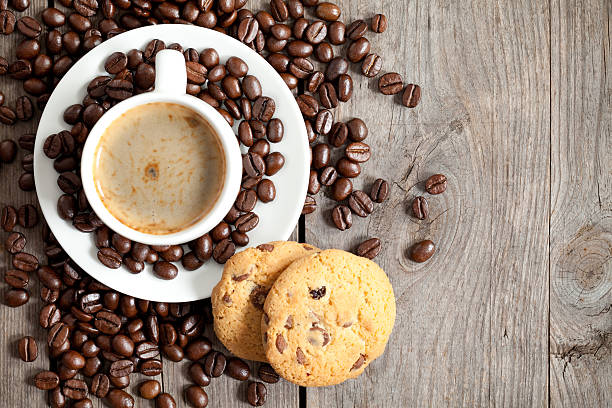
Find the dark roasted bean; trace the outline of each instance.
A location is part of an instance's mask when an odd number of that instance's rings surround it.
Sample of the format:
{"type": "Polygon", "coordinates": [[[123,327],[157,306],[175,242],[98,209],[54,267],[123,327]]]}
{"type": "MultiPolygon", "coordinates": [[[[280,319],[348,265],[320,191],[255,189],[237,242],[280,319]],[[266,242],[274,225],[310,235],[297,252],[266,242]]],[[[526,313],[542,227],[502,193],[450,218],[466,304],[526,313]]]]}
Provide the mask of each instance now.
{"type": "Polygon", "coordinates": [[[378,85],[379,91],[383,94],[388,95],[392,95],[401,92],[403,87],[403,83],[401,75],[397,73],[392,72],[385,74],[379,78],[378,85]]]}
{"type": "Polygon", "coordinates": [[[352,225],[352,219],[351,210],[347,206],[343,205],[337,205],[332,211],[332,220],[334,224],[339,230],[343,231],[350,228],[352,225]]]}
{"type": "MultiPolygon", "coordinates": [[[[259,382],[250,382],[247,388],[247,400],[251,406],[263,406],[266,400],[267,392],[266,386],[263,383],[259,382]]],[[[330,2],[326,4],[331,4],[330,2]]]]}
{"type": "Polygon", "coordinates": [[[421,263],[426,261],[432,257],[435,251],[435,244],[430,240],[426,240],[419,242],[412,247],[410,253],[411,258],[414,262],[421,263]]]}
{"type": "Polygon", "coordinates": [[[373,184],[371,189],[370,196],[373,201],[377,203],[382,203],[388,198],[389,194],[389,186],[387,181],[379,178],[373,184]]]}
{"type": "Polygon", "coordinates": [[[377,238],[372,238],[363,242],[357,247],[356,251],[356,255],[371,259],[375,258],[380,252],[381,248],[381,241],[377,238]]]}
{"type": "Polygon", "coordinates": [[[427,179],[425,184],[425,188],[427,192],[433,195],[441,194],[446,190],[447,186],[447,179],[445,175],[441,174],[434,174],[427,179]]]}

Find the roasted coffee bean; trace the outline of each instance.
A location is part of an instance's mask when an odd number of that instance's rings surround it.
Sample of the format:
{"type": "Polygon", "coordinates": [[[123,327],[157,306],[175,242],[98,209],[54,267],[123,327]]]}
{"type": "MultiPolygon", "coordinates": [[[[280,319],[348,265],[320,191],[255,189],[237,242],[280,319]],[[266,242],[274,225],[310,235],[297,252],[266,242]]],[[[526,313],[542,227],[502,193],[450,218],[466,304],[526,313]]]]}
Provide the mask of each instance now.
{"type": "Polygon", "coordinates": [[[242,233],[249,232],[257,226],[259,222],[259,218],[256,213],[249,212],[239,217],[235,222],[236,230],[242,233]]]}
{"type": "Polygon", "coordinates": [[[202,261],[206,261],[211,257],[213,245],[212,240],[208,234],[206,234],[201,237],[195,240],[194,243],[193,250],[197,257],[202,261]]]}
{"type": "Polygon", "coordinates": [[[18,214],[14,207],[10,206],[5,206],[2,210],[1,218],[0,222],[5,232],[11,232],[17,223],[18,219],[18,214]]]}
{"type": "Polygon", "coordinates": [[[105,69],[108,73],[113,74],[117,74],[122,71],[127,67],[127,57],[124,53],[120,52],[113,52],[107,59],[105,63],[105,69]]]}
{"type": "Polygon", "coordinates": [[[120,389],[113,389],[108,393],[107,397],[108,401],[113,408],[133,408],[135,405],[134,400],[132,396],[126,392],[120,389]]]}
{"type": "Polygon", "coordinates": [[[178,268],[170,262],[164,261],[159,261],[155,263],[153,270],[157,277],[166,280],[170,280],[175,278],[178,274],[178,268]]]}
{"type": "Polygon", "coordinates": [[[90,292],[80,297],[79,302],[79,306],[81,310],[85,313],[91,314],[99,312],[103,307],[101,301],[101,297],[100,293],[96,292],[90,292]]]}
{"type": "Polygon", "coordinates": [[[70,379],[65,381],[62,389],[64,395],[69,398],[76,401],[84,399],[87,395],[88,391],[88,387],[85,381],[77,379],[70,379]]]}
{"type": "Polygon", "coordinates": [[[132,242],[128,239],[116,233],[112,235],[112,237],[111,241],[115,250],[122,255],[126,254],[131,250],[131,246],[132,242]]]}
{"type": "Polygon", "coordinates": [[[352,217],[351,210],[347,206],[343,205],[337,205],[332,211],[332,220],[334,224],[339,230],[343,231],[350,228],[352,225],[352,217]]]}
{"type": "Polygon", "coordinates": [[[59,297],[59,290],[55,289],[51,289],[44,287],[42,287],[40,291],[40,296],[42,301],[47,304],[55,302],[59,297]]]}
{"type": "Polygon", "coordinates": [[[273,182],[268,179],[264,179],[258,183],[257,188],[257,196],[261,202],[266,203],[273,201],[275,199],[276,193],[275,187],[273,182]]]}
{"type": "Polygon", "coordinates": [[[338,173],[336,169],[332,166],[326,166],[321,172],[319,176],[319,180],[321,185],[328,186],[333,185],[336,180],[338,176],[338,173]]]}
{"type": "Polygon", "coordinates": [[[133,95],[133,86],[131,82],[127,80],[119,79],[115,79],[108,82],[105,89],[106,94],[110,97],[117,100],[124,100],[133,95]]]}
{"type": "Polygon", "coordinates": [[[202,266],[204,262],[200,260],[199,259],[195,254],[194,252],[188,252],[182,257],[181,262],[182,266],[187,270],[192,271],[197,269],[202,266]]]}
{"type": "Polygon", "coordinates": [[[176,344],[171,344],[173,345],[165,345],[161,348],[165,357],[174,362],[178,362],[183,360],[184,356],[184,353],[182,348],[176,344]]]}
{"type": "MultiPolygon", "coordinates": [[[[88,18],[77,13],[71,13],[68,17],[68,22],[71,28],[75,31],[80,33],[84,33],[91,29],[92,25],[91,21],[88,18]]],[[[57,30],[53,30],[52,32],[57,32],[57,30]]],[[[59,53],[59,51],[56,51],[55,54],[59,53]]],[[[49,42],[49,36],[47,40],[49,42]]],[[[61,51],[61,43],[60,48],[61,51]]]]}
{"type": "Polygon", "coordinates": [[[67,405],[66,398],[61,389],[61,387],[56,387],[48,392],[48,402],[51,407],[52,408],[63,408],[67,405]]]}
{"type": "Polygon", "coordinates": [[[318,193],[320,190],[321,186],[318,179],[318,174],[316,170],[310,170],[310,171],[308,187],[307,192],[314,195],[318,193]]]}
{"type": "Polygon", "coordinates": [[[8,35],[12,33],[15,29],[16,19],[15,14],[10,11],[5,9],[0,11],[0,34],[8,35]]]}
{"type": "Polygon", "coordinates": [[[297,104],[301,111],[302,115],[308,118],[314,118],[319,111],[319,105],[316,99],[310,95],[304,94],[300,94],[296,99],[297,104]]]}
{"type": "Polygon", "coordinates": [[[24,235],[18,232],[12,232],[7,238],[5,242],[5,248],[9,253],[14,254],[21,252],[25,247],[26,243],[26,239],[24,235]]]}
{"type": "Polygon", "coordinates": [[[418,219],[423,220],[427,218],[429,214],[428,203],[424,196],[416,196],[412,203],[412,211],[414,216],[418,219]]]}
{"type": "Polygon", "coordinates": [[[364,20],[360,19],[352,22],[347,28],[346,36],[351,40],[356,40],[362,38],[366,32],[368,28],[367,24],[364,20]]]}
{"type": "Polygon", "coordinates": [[[19,270],[15,269],[10,269],[5,272],[4,279],[7,284],[12,287],[18,289],[22,289],[26,288],[29,282],[29,275],[24,271],[19,270]]]}
{"type": "Polygon", "coordinates": [[[39,322],[40,326],[44,328],[48,328],[58,323],[61,317],[61,313],[54,304],[48,304],[43,307],[40,312],[39,317],[39,322]]]}
{"type": "Polygon", "coordinates": [[[98,251],[97,256],[100,262],[107,267],[113,269],[117,269],[121,266],[122,262],[122,257],[118,252],[111,248],[104,247],[98,251]]]}
{"type": "Polygon", "coordinates": [[[346,27],[344,23],[340,21],[335,21],[330,24],[328,28],[328,37],[331,44],[335,45],[339,45],[343,44],[346,40],[346,27]]]}
{"type": "Polygon", "coordinates": [[[24,289],[9,289],[5,294],[5,303],[10,307],[18,307],[23,305],[27,303],[30,297],[28,291],[24,289]]]}
{"type": "Polygon", "coordinates": [[[341,9],[336,5],[332,3],[328,2],[323,2],[318,4],[315,10],[315,14],[317,17],[326,21],[335,21],[339,18],[341,13],[341,9]]]}
{"type": "Polygon", "coordinates": [[[338,105],[338,100],[335,88],[331,83],[327,82],[321,85],[319,89],[319,99],[321,103],[324,107],[329,109],[334,108],[338,105]]]}
{"type": "Polygon", "coordinates": [[[226,368],[227,361],[225,356],[221,352],[213,351],[207,355],[204,363],[204,367],[205,373],[209,376],[214,377],[218,377],[222,375],[226,368]]]}
{"type": "Polygon", "coordinates": [[[377,238],[371,238],[361,243],[357,248],[355,253],[359,256],[371,259],[375,258],[380,252],[381,248],[381,241],[377,238]]]}
{"type": "Polygon", "coordinates": [[[34,384],[38,389],[43,390],[50,390],[55,388],[59,386],[59,378],[57,374],[53,372],[49,371],[40,371],[34,378],[34,384]]]}
{"type": "Polygon", "coordinates": [[[27,272],[33,272],[37,270],[39,265],[38,259],[35,256],[25,252],[21,252],[14,255],[12,263],[13,266],[18,269],[27,272]]]}
{"type": "Polygon", "coordinates": [[[62,282],[59,275],[51,267],[47,266],[42,266],[37,270],[37,274],[40,282],[46,287],[52,289],[60,289],[62,282]]]}
{"type": "MultiPolygon", "coordinates": [[[[213,251],[213,258],[219,263],[224,264],[235,252],[235,244],[228,239],[226,239],[219,242],[215,247],[213,251]]],[[[254,194],[256,193],[250,191],[254,194]]]]}
{"type": "Polygon", "coordinates": [[[118,360],[112,363],[109,369],[109,373],[111,377],[121,377],[126,376],[132,373],[134,369],[134,363],[130,360],[124,359],[122,360],[118,360]]]}
{"type": "Polygon", "coordinates": [[[441,194],[446,190],[447,186],[447,179],[445,175],[441,174],[434,174],[427,179],[425,183],[425,188],[427,192],[433,195],[441,194]]]}
{"type": "Polygon", "coordinates": [[[354,63],[361,61],[369,52],[371,46],[369,41],[365,37],[361,37],[350,44],[347,50],[347,59],[354,63]]]}
{"type": "Polygon", "coordinates": [[[382,203],[388,198],[389,194],[389,185],[387,181],[379,178],[373,184],[371,189],[370,196],[373,201],[377,203],[382,203]]]}
{"type": "Polygon", "coordinates": [[[81,43],[81,38],[77,32],[73,31],[69,31],[64,33],[62,37],[62,41],[65,49],[68,53],[72,55],[76,54],[80,51],[81,43]]]}
{"type": "Polygon", "coordinates": [[[229,73],[233,76],[237,78],[242,78],[247,74],[248,70],[248,66],[243,60],[238,57],[233,56],[227,59],[225,66],[229,73]]]}
{"type": "Polygon", "coordinates": [[[412,84],[408,84],[404,90],[402,97],[402,104],[407,107],[412,108],[416,107],[420,100],[421,95],[421,91],[419,85],[412,84]]]}
{"type": "Polygon", "coordinates": [[[278,374],[276,372],[269,364],[263,363],[262,363],[259,368],[258,373],[259,378],[263,381],[267,383],[276,383],[278,382],[280,378],[278,374]]]}
{"type": "Polygon", "coordinates": [[[134,342],[128,337],[122,334],[118,334],[112,338],[112,347],[113,351],[122,356],[127,357],[131,357],[134,351],[134,342]]]}
{"type": "Polygon", "coordinates": [[[207,76],[207,71],[206,67],[198,62],[190,61],[186,63],[187,76],[187,80],[191,83],[200,85],[205,83],[207,76]]]}
{"type": "Polygon", "coordinates": [[[315,169],[321,169],[325,167],[329,164],[331,157],[331,150],[326,143],[322,143],[315,145],[312,149],[312,167],[315,169]]]}
{"type": "Polygon", "coordinates": [[[273,18],[278,22],[282,22],[286,21],[289,17],[289,11],[286,4],[283,0],[270,0],[270,13],[273,18]]]}
{"type": "Polygon", "coordinates": [[[275,111],[275,104],[274,100],[268,97],[262,96],[257,99],[253,105],[252,113],[254,118],[263,122],[269,121],[272,117],[275,111]]]}
{"type": "Polygon", "coordinates": [[[121,327],[121,318],[114,313],[101,310],[96,315],[94,322],[95,327],[101,332],[105,334],[112,335],[118,333],[121,327]]]}
{"type": "Polygon", "coordinates": [[[315,198],[311,196],[307,196],[304,203],[303,209],[301,214],[309,214],[315,211],[317,206],[317,204],[315,198]]]}
{"type": "Polygon", "coordinates": [[[26,191],[30,191],[34,190],[35,184],[34,186],[34,181],[33,174],[28,172],[24,172],[20,177],[18,181],[18,184],[21,190],[26,191]]]}
{"type": "Polygon", "coordinates": [[[175,408],[177,407],[176,403],[174,399],[170,394],[166,393],[161,393],[156,399],[156,408],[175,408]]]}
{"type": "Polygon", "coordinates": [[[348,137],[348,130],[347,125],[341,122],[337,122],[333,124],[331,129],[328,135],[329,144],[335,147],[339,147],[343,145],[346,141],[348,137]]]}
{"type": "MultiPolygon", "coordinates": [[[[21,148],[27,151],[32,152],[34,147],[35,135],[33,134],[24,134],[19,137],[18,143],[21,148]]],[[[0,160],[2,160],[2,154],[3,156],[2,147],[2,142],[0,142],[0,160]]]]}
{"type": "Polygon", "coordinates": [[[304,16],[304,6],[300,0],[288,0],[287,4],[290,17],[294,19],[296,19],[300,18],[304,16]]]}
{"type": "Polygon", "coordinates": [[[74,9],[80,14],[87,17],[91,17],[95,15],[97,11],[98,7],[98,0],[73,0],[72,4],[74,9]]]}
{"type": "Polygon", "coordinates": [[[143,382],[139,386],[139,393],[142,398],[147,399],[154,399],[159,395],[161,391],[161,387],[160,383],[156,380],[148,380],[143,382]]]}
{"type": "Polygon", "coordinates": [[[326,79],[330,82],[336,80],[339,76],[348,72],[348,61],[343,57],[336,57],[331,60],[326,69],[325,74],[326,79]]]}
{"type": "Polygon", "coordinates": [[[352,183],[349,179],[342,177],[338,177],[332,186],[331,195],[333,199],[337,201],[341,201],[347,198],[353,191],[353,187],[352,183]]]}
{"type": "Polygon", "coordinates": [[[301,40],[296,40],[289,42],[286,48],[288,53],[291,57],[295,57],[308,58],[313,54],[314,50],[313,46],[309,43],[301,40]]]}
{"type": "Polygon", "coordinates": [[[83,106],[79,104],[74,104],[65,109],[63,114],[63,118],[66,123],[74,125],[75,124],[81,120],[82,110],[83,112],[83,106]]]}
{"type": "Polygon", "coordinates": [[[383,14],[376,14],[372,19],[371,24],[371,28],[373,32],[378,33],[382,33],[387,30],[388,24],[387,17],[383,14]]]}
{"type": "Polygon", "coordinates": [[[96,229],[94,238],[96,247],[100,249],[105,248],[110,246],[110,241],[111,233],[110,229],[106,226],[103,226],[96,229]]]}
{"type": "Polygon", "coordinates": [[[364,59],[361,66],[361,71],[363,75],[369,78],[372,78],[378,75],[382,67],[382,58],[378,55],[373,53],[367,55],[364,59]]]}
{"type": "Polygon", "coordinates": [[[353,118],[346,123],[349,131],[349,137],[352,141],[357,142],[361,142],[367,137],[368,133],[368,129],[363,120],[357,118],[353,118]]]}
{"type": "Polygon", "coordinates": [[[284,165],[285,160],[283,155],[279,152],[272,152],[266,156],[264,160],[265,162],[265,173],[267,176],[271,176],[277,173],[284,165]]]}
{"type": "MultiPolygon", "coordinates": [[[[314,66],[310,60],[306,58],[297,57],[293,59],[289,66],[289,70],[291,74],[294,78],[304,79],[310,75],[314,70],[314,66]]],[[[287,77],[290,74],[284,73],[287,77]]]]}
{"type": "Polygon", "coordinates": [[[154,343],[150,341],[145,341],[140,343],[136,346],[135,351],[136,356],[142,359],[147,360],[155,358],[159,355],[159,350],[158,346],[154,343]]]}
{"type": "Polygon", "coordinates": [[[104,109],[100,104],[94,103],[85,107],[83,114],[83,121],[87,127],[92,128],[104,113],[104,109]]]}
{"type": "MultiPolygon", "coordinates": [[[[85,398],[79,401],[74,401],[71,406],[73,408],[93,408],[94,406],[92,401],[88,398],[85,398]]],[[[109,1],[111,0],[107,0],[109,1]]]]}
{"type": "Polygon", "coordinates": [[[140,63],[137,67],[134,79],[136,86],[142,89],[148,89],[154,85],[155,79],[155,69],[150,65],[146,63],[140,63]]]}
{"type": "Polygon", "coordinates": [[[279,53],[271,53],[267,58],[267,60],[277,72],[281,73],[283,72],[287,72],[291,59],[286,55],[279,53]]]}
{"type": "Polygon", "coordinates": [[[304,33],[304,39],[310,43],[314,45],[321,43],[326,37],[328,32],[327,27],[323,21],[315,21],[307,27],[304,33]]]}
{"type": "MultiPolygon", "coordinates": [[[[266,400],[267,392],[266,386],[263,383],[259,382],[250,382],[247,388],[247,400],[251,406],[263,406],[266,400]]],[[[323,4],[332,4],[330,3],[320,3],[323,4]]]]}
{"type": "Polygon", "coordinates": [[[27,362],[31,362],[36,360],[38,353],[38,349],[37,344],[34,338],[30,336],[26,336],[21,339],[18,343],[18,353],[22,361],[27,362]]]}
{"type": "Polygon", "coordinates": [[[308,79],[305,84],[305,87],[307,91],[313,93],[318,92],[319,88],[324,81],[324,75],[321,71],[317,71],[312,73],[308,79]]]}
{"type": "Polygon", "coordinates": [[[73,219],[77,210],[76,207],[76,201],[74,196],[67,194],[63,194],[58,200],[57,207],[58,213],[62,219],[69,220],[73,219]]]}
{"type": "Polygon", "coordinates": [[[225,66],[220,64],[212,67],[208,73],[208,78],[209,82],[220,82],[226,75],[227,77],[227,70],[225,66]]]}
{"type": "Polygon", "coordinates": [[[327,109],[319,111],[315,120],[314,128],[316,132],[323,135],[327,135],[330,131],[333,124],[334,119],[332,111],[327,109]]]}
{"type": "Polygon", "coordinates": [[[370,147],[366,143],[360,142],[353,142],[348,145],[345,149],[345,153],[346,157],[352,161],[357,163],[361,163],[365,162],[369,160],[371,155],[370,147]]]}
{"type": "MultiPolygon", "coordinates": [[[[17,60],[9,65],[8,70],[9,76],[14,79],[18,79],[23,80],[27,79],[31,76],[32,72],[32,66],[30,62],[26,60],[17,60]]],[[[7,116],[10,116],[10,113],[5,110],[9,108],[5,106],[3,110],[0,110],[1,116],[0,114],[0,119],[7,116]]],[[[12,124],[7,122],[3,120],[3,123],[8,124],[12,124]]],[[[47,49],[49,52],[49,45],[47,45],[47,49]]]]}
{"type": "Polygon", "coordinates": [[[205,372],[203,367],[199,362],[194,362],[189,368],[188,372],[191,380],[198,385],[203,387],[209,385],[211,381],[211,377],[205,372]]]}
{"type": "MultiPolygon", "coordinates": [[[[42,80],[38,78],[30,78],[25,80],[23,84],[23,89],[29,94],[37,96],[41,96],[47,92],[47,87],[46,83],[42,80]]],[[[35,63],[41,55],[36,56],[35,63]]],[[[35,68],[39,69],[38,68],[35,64],[35,68]]],[[[41,57],[45,58],[46,56],[41,57]]]]}
{"type": "Polygon", "coordinates": [[[10,108],[6,106],[0,106],[0,122],[7,125],[12,125],[16,123],[17,118],[16,114],[13,109],[10,108]]]}
{"type": "Polygon", "coordinates": [[[245,172],[251,177],[258,177],[262,176],[265,172],[265,162],[259,154],[250,152],[246,154],[243,158],[243,167],[245,172]]]}
{"type": "MultiPolygon", "coordinates": [[[[207,407],[208,403],[208,396],[206,392],[199,386],[195,385],[190,385],[192,386],[187,387],[185,391],[185,398],[189,403],[192,406],[196,408],[202,408],[207,407]]],[[[282,1],[278,0],[278,1],[282,3],[282,1]]]]}
{"type": "Polygon", "coordinates": [[[425,240],[420,242],[419,242],[413,246],[410,252],[411,259],[415,262],[420,263],[424,262],[430,259],[433,255],[435,251],[435,244],[430,240],[425,240]]]}
{"type": "Polygon", "coordinates": [[[403,87],[403,83],[401,75],[397,73],[391,72],[393,73],[387,73],[380,77],[378,82],[378,86],[379,90],[382,94],[388,95],[392,95],[401,92],[403,87]]]}
{"type": "Polygon", "coordinates": [[[60,57],[54,64],[52,70],[54,75],[58,78],[60,78],[69,70],[73,63],[73,60],[68,55],[60,57]]]}
{"type": "MultiPolygon", "coordinates": [[[[131,376],[127,375],[126,376],[118,377],[109,377],[110,381],[110,383],[114,386],[119,389],[123,389],[127,388],[130,384],[130,377],[131,376]]],[[[134,358],[133,361],[136,366],[137,360],[138,359],[134,358]]]]}
{"type": "Polygon", "coordinates": [[[248,245],[249,241],[249,237],[246,233],[242,233],[236,230],[234,230],[230,235],[232,242],[234,242],[236,246],[240,246],[242,247],[248,245]]]}
{"type": "Polygon", "coordinates": [[[331,61],[334,57],[334,53],[333,49],[330,44],[326,42],[322,42],[321,44],[317,45],[314,52],[315,56],[320,62],[327,63],[331,61]]]}
{"type": "MultiPolygon", "coordinates": [[[[19,32],[25,36],[31,38],[38,38],[42,32],[42,28],[39,22],[33,18],[28,16],[22,16],[17,22],[16,27],[19,32]]],[[[43,21],[45,21],[45,12],[51,9],[44,9],[42,15],[43,21]]]]}
{"type": "Polygon", "coordinates": [[[249,378],[250,374],[250,369],[248,365],[241,359],[233,357],[235,358],[230,358],[227,362],[225,373],[231,377],[237,380],[241,381],[245,381],[249,378]]]}
{"type": "Polygon", "coordinates": [[[267,125],[267,138],[270,142],[274,143],[278,143],[283,139],[284,133],[284,127],[282,122],[279,118],[274,118],[269,121],[267,125]]]}
{"type": "Polygon", "coordinates": [[[360,217],[366,217],[373,212],[373,203],[369,196],[364,192],[360,190],[356,190],[351,193],[348,202],[349,206],[353,212],[360,217]]]}
{"type": "Polygon", "coordinates": [[[231,231],[229,225],[226,223],[222,221],[213,228],[209,233],[213,241],[216,242],[220,241],[224,239],[228,238],[231,231]]]}
{"type": "Polygon", "coordinates": [[[287,40],[290,38],[291,34],[291,29],[288,25],[284,24],[277,24],[279,23],[272,25],[269,30],[270,30],[270,34],[271,34],[278,40],[287,40]]]}
{"type": "Polygon", "coordinates": [[[239,124],[238,131],[238,137],[241,143],[246,146],[249,147],[253,145],[253,135],[249,122],[245,121],[243,121],[239,124]]]}
{"type": "Polygon", "coordinates": [[[228,75],[228,76],[224,77],[221,82],[221,86],[228,98],[233,99],[238,99],[242,94],[240,86],[240,81],[236,77],[228,75]]]}

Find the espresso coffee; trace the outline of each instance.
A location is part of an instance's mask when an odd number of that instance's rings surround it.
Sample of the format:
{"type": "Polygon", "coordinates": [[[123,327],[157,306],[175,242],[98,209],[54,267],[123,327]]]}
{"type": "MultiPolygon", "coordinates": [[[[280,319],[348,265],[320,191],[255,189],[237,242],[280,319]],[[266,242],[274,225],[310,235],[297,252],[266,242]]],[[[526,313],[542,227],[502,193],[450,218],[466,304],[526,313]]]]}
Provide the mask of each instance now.
{"type": "Polygon", "coordinates": [[[220,196],[225,177],[225,156],[218,136],[207,120],[198,113],[182,105],[171,103],[154,102],[130,109],[114,120],[101,137],[95,152],[93,175],[97,192],[108,211],[123,224],[143,233],[162,235],[181,231],[202,219],[212,208],[220,196]]]}

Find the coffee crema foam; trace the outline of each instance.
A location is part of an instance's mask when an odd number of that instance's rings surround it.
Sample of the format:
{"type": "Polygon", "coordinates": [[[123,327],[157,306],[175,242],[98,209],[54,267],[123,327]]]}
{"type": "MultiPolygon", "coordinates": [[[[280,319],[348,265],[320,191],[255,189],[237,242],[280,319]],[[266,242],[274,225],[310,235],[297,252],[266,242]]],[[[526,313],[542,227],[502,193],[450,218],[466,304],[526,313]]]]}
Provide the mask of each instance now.
{"type": "Polygon", "coordinates": [[[181,231],[202,219],[212,208],[219,198],[225,179],[225,158],[220,140],[206,119],[196,112],[182,105],[172,103],[154,102],[132,108],[113,121],[103,134],[95,151],[93,175],[97,192],[107,210],[124,225],[144,233],[160,235],[181,231]]]}

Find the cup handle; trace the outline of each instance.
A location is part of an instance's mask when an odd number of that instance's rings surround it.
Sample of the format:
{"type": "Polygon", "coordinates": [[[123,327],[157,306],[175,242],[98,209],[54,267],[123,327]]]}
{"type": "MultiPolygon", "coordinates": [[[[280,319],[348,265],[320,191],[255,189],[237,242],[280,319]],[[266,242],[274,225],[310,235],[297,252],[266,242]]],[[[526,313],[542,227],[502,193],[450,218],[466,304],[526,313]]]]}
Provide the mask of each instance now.
{"type": "Polygon", "coordinates": [[[158,52],[155,57],[155,92],[160,92],[178,94],[186,94],[186,89],[187,81],[185,60],[183,54],[175,50],[166,49],[158,52]]]}

